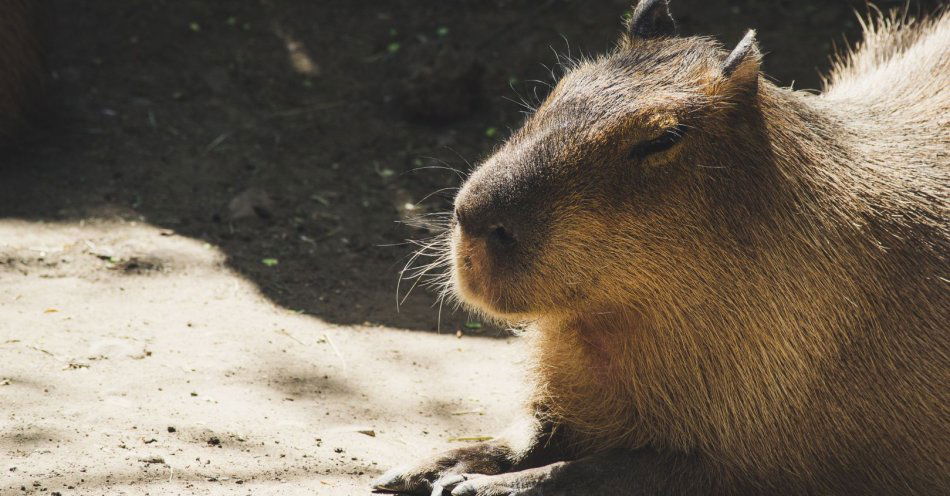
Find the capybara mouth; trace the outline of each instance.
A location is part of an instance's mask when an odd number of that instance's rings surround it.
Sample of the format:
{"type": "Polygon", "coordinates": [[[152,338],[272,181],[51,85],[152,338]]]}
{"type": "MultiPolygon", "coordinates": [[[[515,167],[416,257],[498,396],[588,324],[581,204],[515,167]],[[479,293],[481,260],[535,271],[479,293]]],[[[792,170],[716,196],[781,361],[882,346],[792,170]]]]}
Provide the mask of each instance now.
{"type": "Polygon", "coordinates": [[[484,306],[482,302],[490,291],[489,286],[491,282],[492,272],[484,241],[466,236],[457,229],[453,234],[452,248],[453,254],[453,282],[457,293],[465,302],[479,307],[484,306]]]}
{"type": "Polygon", "coordinates": [[[489,253],[488,242],[484,239],[467,236],[456,228],[452,241],[452,278],[456,294],[466,303],[492,316],[507,320],[515,319],[526,312],[527,307],[523,299],[515,298],[512,289],[511,274],[507,274],[508,269],[501,264],[489,253]]]}

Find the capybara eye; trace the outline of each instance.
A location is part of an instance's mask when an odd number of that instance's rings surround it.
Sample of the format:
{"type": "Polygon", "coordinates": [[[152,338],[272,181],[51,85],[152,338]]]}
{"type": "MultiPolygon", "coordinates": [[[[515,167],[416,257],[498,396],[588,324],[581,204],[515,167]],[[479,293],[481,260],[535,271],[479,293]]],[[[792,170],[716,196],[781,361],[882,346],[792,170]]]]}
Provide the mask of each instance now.
{"type": "Polygon", "coordinates": [[[655,139],[639,143],[632,148],[629,154],[630,159],[641,159],[653,154],[668,150],[680,141],[687,131],[687,126],[681,124],[668,129],[655,139]]]}

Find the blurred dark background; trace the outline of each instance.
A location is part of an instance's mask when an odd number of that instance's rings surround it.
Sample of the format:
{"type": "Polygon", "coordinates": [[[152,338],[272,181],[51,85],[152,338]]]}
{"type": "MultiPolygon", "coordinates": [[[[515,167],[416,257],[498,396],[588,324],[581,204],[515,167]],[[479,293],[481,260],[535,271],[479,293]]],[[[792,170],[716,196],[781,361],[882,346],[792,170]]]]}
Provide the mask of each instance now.
{"type": "MultiPolygon", "coordinates": [[[[0,216],[33,220],[122,219],[147,222],[222,248],[230,266],[257,284],[275,303],[338,323],[380,323],[418,329],[436,329],[438,313],[433,292],[418,289],[396,313],[396,277],[412,250],[405,239],[425,239],[433,232],[401,223],[407,218],[447,210],[460,176],[442,166],[467,172],[522,120],[518,99],[534,103],[545,94],[560,57],[600,53],[613,45],[630,1],[509,0],[403,1],[179,0],[55,0],[48,2],[48,61],[53,77],[43,118],[16,151],[6,151],[0,164],[0,216]]],[[[780,85],[817,90],[832,53],[859,37],[857,14],[869,12],[863,0],[673,0],[672,7],[684,33],[710,35],[734,45],[747,28],[756,28],[766,56],[765,71],[780,85]]],[[[443,313],[442,332],[466,326],[466,315],[443,313]]],[[[942,0],[915,0],[906,5],[912,14],[931,12],[942,0]]],[[[902,7],[904,1],[872,1],[883,10],[902,7]]]]}

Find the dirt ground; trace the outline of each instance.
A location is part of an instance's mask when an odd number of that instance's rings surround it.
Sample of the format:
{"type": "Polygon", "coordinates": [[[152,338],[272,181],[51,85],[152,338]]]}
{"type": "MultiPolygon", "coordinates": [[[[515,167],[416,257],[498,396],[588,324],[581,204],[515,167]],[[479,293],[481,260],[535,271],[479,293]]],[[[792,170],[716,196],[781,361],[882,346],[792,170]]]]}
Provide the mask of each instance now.
{"type": "Polygon", "coordinates": [[[517,376],[518,343],[511,339],[464,338],[368,325],[340,325],[273,304],[254,284],[226,267],[226,255],[218,248],[138,222],[92,221],[82,224],[5,221],[0,225],[4,264],[0,293],[3,320],[0,338],[0,396],[4,410],[0,433],[0,494],[366,494],[368,479],[393,463],[450,444],[450,438],[489,435],[511,417],[517,376]]]}
{"type": "MultiPolygon", "coordinates": [[[[396,277],[413,250],[407,239],[424,240],[435,228],[409,226],[406,220],[446,210],[462,173],[495,147],[521,119],[519,99],[537,102],[562,56],[597,53],[612,45],[628,1],[345,1],[297,2],[288,0],[99,2],[50,0],[48,25],[50,85],[41,117],[18,145],[0,155],[0,494],[365,494],[371,479],[390,466],[498,430],[515,414],[521,383],[519,340],[461,311],[439,310],[433,291],[419,287],[396,309],[411,281],[397,294],[396,277]]],[[[715,35],[734,44],[748,27],[758,28],[768,74],[783,85],[816,89],[833,48],[856,36],[858,1],[675,0],[672,4],[685,32],[715,35]]],[[[940,0],[912,1],[910,12],[930,11],[940,0]]],[[[903,2],[877,1],[885,9],[903,2]]]]}

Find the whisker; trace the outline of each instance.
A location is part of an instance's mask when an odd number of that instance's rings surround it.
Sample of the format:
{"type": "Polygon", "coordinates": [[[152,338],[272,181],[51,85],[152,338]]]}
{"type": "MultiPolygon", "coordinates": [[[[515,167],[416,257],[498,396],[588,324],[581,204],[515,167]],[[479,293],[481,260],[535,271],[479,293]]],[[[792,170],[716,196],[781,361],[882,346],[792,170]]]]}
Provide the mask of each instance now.
{"type": "Polygon", "coordinates": [[[450,266],[450,252],[448,230],[441,233],[426,240],[407,240],[407,242],[420,247],[417,251],[413,253],[399,274],[396,291],[397,309],[407,300],[416,286],[423,282],[427,285],[431,282],[433,284],[440,284],[445,278],[447,274],[431,274],[434,269],[450,266]],[[404,295],[400,292],[403,279],[412,279],[413,283],[404,295]],[[434,259],[426,264],[414,265],[420,257],[434,259]]]}
{"type": "Polygon", "coordinates": [[[406,300],[404,297],[401,301],[399,297],[401,284],[404,277],[409,268],[416,259],[423,254],[423,252],[439,241],[438,239],[433,241],[428,245],[417,251],[411,256],[409,260],[400,272],[397,280],[396,295],[396,308],[398,313],[401,303],[406,300]]]}
{"type": "Polygon", "coordinates": [[[432,192],[425,196],[414,204],[417,206],[419,205],[434,195],[446,191],[457,190],[461,189],[458,187],[445,187],[432,192]]]}
{"type": "Polygon", "coordinates": [[[421,170],[434,169],[442,170],[446,170],[452,172],[457,175],[461,179],[465,179],[464,173],[461,171],[452,167],[445,161],[441,159],[434,157],[429,156],[421,157],[422,158],[437,161],[444,165],[430,165],[417,167],[409,170],[400,175],[408,173],[414,173],[421,170]]]}
{"type": "Polygon", "coordinates": [[[519,106],[524,108],[527,113],[532,113],[536,111],[536,109],[526,102],[523,97],[519,97],[519,101],[506,96],[501,97],[504,99],[519,106]]]}
{"type": "MultiPolygon", "coordinates": [[[[452,148],[448,146],[445,146],[445,148],[456,154],[457,157],[464,162],[465,162],[471,172],[475,167],[471,162],[463,157],[459,152],[452,148]]],[[[466,178],[462,177],[463,181],[466,178]]]]}

